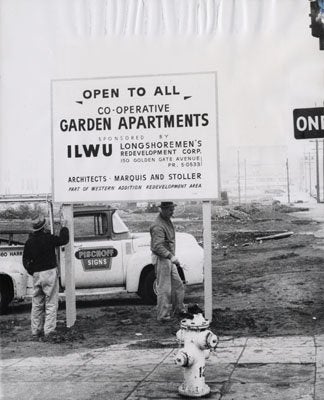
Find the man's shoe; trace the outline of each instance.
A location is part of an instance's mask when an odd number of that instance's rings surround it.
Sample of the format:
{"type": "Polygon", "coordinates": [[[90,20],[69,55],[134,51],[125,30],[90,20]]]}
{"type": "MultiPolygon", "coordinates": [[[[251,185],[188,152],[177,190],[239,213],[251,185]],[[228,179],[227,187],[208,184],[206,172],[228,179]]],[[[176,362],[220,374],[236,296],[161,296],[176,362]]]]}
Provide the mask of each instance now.
{"type": "Polygon", "coordinates": [[[31,335],[31,341],[37,342],[41,340],[41,337],[40,336],[36,334],[37,335],[31,335]]]}
{"type": "Polygon", "coordinates": [[[175,311],[174,313],[174,317],[177,318],[183,319],[188,317],[188,313],[186,309],[184,307],[183,309],[179,311],[175,311]]]}
{"type": "Polygon", "coordinates": [[[167,317],[163,317],[159,319],[158,320],[158,321],[163,323],[166,322],[170,322],[171,321],[171,317],[169,316],[165,316],[167,317]]]}
{"type": "Polygon", "coordinates": [[[178,318],[182,320],[183,319],[187,318],[192,319],[192,317],[190,313],[189,315],[188,312],[184,311],[182,311],[176,314],[176,315],[178,318]],[[189,318],[190,316],[191,318],[189,318]]]}
{"type": "Polygon", "coordinates": [[[38,333],[31,334],[31,340],[34,341],[40,341],[41,339],[44,335],[44,333],[42,332],[36,332],[38,333]]]}
{"type": "Polygon", "coordinates": [[[56,331],[53,331],[49,333],[45,335],[44,334],[43,341],[46,342],[51,342],[53,343],[58,342],[60,341],[60,337],[57,333],[56,331]]]}

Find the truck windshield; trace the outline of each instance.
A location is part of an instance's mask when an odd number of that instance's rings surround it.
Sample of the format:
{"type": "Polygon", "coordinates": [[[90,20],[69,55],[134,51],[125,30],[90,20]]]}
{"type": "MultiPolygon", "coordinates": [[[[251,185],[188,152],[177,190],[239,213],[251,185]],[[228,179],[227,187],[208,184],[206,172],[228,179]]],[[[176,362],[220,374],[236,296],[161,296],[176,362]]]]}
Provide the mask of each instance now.
{"type": "Polygon", "coordinates": [[[112,216],[113,228],[113,232],[116,234],[129,233],[129,229],[128,228],[122,220],[118,214],[117,211],[115,211],[112,216]]]}

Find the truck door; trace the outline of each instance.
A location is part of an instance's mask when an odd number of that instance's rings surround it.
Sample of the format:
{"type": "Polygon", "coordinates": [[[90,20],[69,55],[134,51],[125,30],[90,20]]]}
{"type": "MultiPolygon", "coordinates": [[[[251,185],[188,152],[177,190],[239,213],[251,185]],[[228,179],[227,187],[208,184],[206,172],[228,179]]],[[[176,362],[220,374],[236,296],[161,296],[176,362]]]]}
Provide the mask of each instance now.
{"type": "MultiPolygon", "coordinates": [[[[75,282],[76,288],[94,288],[120,286],[124,284],[123,262],[122,245],[121,241],[112,240],[108,217],[110,213],[100,212],[98,213],[83,213],[74,215],[74,246],[75,282]]],[[[65,288],[65,268],[62,268],[61,275],[61,284],[65,288]]],[[[64,258],[64,248],[61,248],[61,262],[65,267],[64,258]]]]}

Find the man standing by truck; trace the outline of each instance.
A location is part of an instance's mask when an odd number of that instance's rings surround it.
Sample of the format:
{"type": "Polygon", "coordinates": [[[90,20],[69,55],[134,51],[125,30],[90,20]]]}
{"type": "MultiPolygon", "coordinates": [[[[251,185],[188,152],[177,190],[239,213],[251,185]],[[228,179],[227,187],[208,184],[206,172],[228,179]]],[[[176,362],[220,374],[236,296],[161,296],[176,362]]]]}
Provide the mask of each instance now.
{"type": "Polygon", "coordinates": [[[59,284],[55,250],[56,247],[67,244],[69,240],[69,230],[65,227],[61,228],[59,236],[54,235],[45,230],[46,222],[45,218],[41,217],[36,219],[33,224],[33,232],[25,243],[23,254],[23,264],[28,273],[33,276],[33,289],[31,319],[31,330],[33,338],[38,338],[44,335],[48,338],[55,333],[57,318],[59,284]]]}
{"type": "Polygon", "coordinates": [[[184,311],[184,285],[179,275],[177,267],[180,267],[180,263],[175,254],[175,230],[171,218],[173,214],[175,206],[174,202],[161,202],[160,206],[160,212],[156,219],[150,228],[151,241],[152,261],[155,267],[157,286],[157,317],[158,321],[165,322],[171,320],[171,306],[174,314],[180,314],[184,311]]]}

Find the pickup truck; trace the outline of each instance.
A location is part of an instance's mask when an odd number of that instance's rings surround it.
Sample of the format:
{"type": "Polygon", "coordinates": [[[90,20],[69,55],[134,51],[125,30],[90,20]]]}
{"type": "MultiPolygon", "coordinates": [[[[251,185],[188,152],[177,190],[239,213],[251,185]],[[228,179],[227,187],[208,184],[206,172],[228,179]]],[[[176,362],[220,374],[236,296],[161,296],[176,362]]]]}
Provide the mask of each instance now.
{"type": "MultiPolygon", "coordinates": [[[[74,206],[73,210],[74,226],[74,260],[76,296],[99,295],[114,293],[137,293],[146,303],[154,304],[156,300],[155,287],[155,275],[154,268],[151,262],[150,241],[150,232],[131,233],[121,218],[117,209],[106,205],[100,206],[74,206]]],[[[4,229],[0,229],[0,313],[6,312],[10,302],[14,300],[23,300],[32,295],[32,279],[26,272],[22,264],[23,245],[32,229],[30,220],[25,229],[14,230],[14,226],[4,229]]],[[[180,276],[187,285],[203,283],[203,249],[191,234],[176,232],[177,257],[181,260],[182,266],[179,270],[180,276]]],[[[60,247],[57,255],[60,274],[60,292],[64,297],[66,268],[71,267],[65,263],[65,247],[60,247]]]]}

